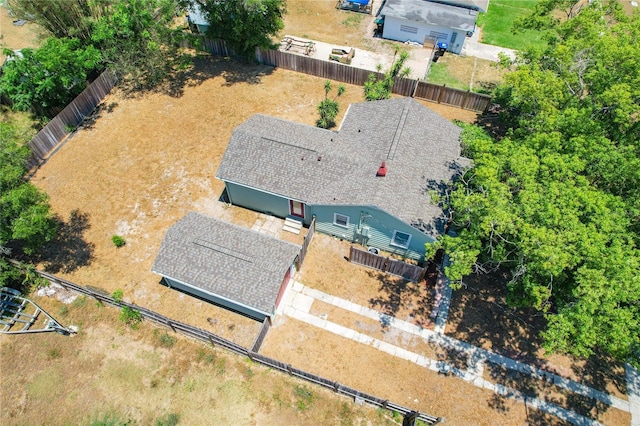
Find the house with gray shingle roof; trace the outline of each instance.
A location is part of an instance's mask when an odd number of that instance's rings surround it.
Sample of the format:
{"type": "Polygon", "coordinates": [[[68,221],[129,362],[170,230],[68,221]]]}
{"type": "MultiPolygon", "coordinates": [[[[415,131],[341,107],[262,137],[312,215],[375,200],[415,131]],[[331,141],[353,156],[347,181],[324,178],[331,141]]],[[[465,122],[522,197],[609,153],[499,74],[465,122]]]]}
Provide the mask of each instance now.
{"type": "Polygon", "coordinates": [[[350,106],[338,131],[327,130],[263,115],[254,115],[235,129],[219,167],[216,177],[224,181],[228,200],[233,204],[280,217],[293,216],[307,224],[315,217],[317,231],[417,260],[422,260],[426,243],[432,243],[444,230],[446,219],[442,209],[430,200],[430,192],[441,190],[444,183],[450,181],[468,165],[468,160],[460,156],[460,128],[410,97],[354,104],[350,106]]]}
{"type": "Polygon", "coordinates": [[[190,212],[171,227],[166,233],[151,271],[162,276],[164,283],[170,287],[204,299],[215,304],[240,313],[258,320],[273,316],[277,306],[295,270],[295,261],[301,247],[242,227],[194,212],[190,212]]]}
{"type": "Polygon", "coordinates": [[[460,54],[466,37],[470,37],[475,30],[478,11],[485,11],[488,6],[488,0],[441,0],[386,0],[380,14],[384,20],[382,38],[403,42],[410,41],[422,44],[427,42],[436,44],[440,42],[446,43],[448,52],[460,54]]]}

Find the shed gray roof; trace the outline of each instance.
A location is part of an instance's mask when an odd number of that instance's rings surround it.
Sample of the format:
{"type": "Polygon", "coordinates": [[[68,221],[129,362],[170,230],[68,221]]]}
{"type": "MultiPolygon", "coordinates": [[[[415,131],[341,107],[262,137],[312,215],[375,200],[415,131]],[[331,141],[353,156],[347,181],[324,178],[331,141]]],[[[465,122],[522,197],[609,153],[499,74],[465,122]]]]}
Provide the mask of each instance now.
{"type": "Polygon", "coordinates": [[[473,32],[474,30],[478,12],[465,8],[422,0],[386,0],[385,4],[380,13],[381,15],[403,19],[411,21],[425,23],[429,25],[451,28],[473,32]]]}
{"type": "Polygon", "coordinates": [[[216,175],[219,179],[254,188],[313,205],[352,205],[375,206],[391,214],[433,236],[442,231],[443,211],[430,201],[429,190],[440,189],[443,182],[449,182],[469,161],[460,157],[460,128],[411,98],[399,98],[351,105],[338,132],[330,131],[262,115],[255,115],[235,129],[216,175]],[[386,177],[376,177],[376,172],[384,160],[388,170],[386,177]]]}
{"type": "Polygon", "coordinates": [[[427,0],[432,1],[437,3],[441,3],[448,4],[465,8],[470,9],[477,10],[481,12],[486,12],[489,4],[489,0],[427,0]]]}
{"type": "Polygon", "coordinates": [[[157,256],[152,267],[152,271],[166,277],[239,303],[269,315],[274,311],[276,299],[286,271],[292,264],[300,250],[300,246],[273,238],[263,234],[194,212],[190,212],[171,227],[166,233],[157,256]]]}

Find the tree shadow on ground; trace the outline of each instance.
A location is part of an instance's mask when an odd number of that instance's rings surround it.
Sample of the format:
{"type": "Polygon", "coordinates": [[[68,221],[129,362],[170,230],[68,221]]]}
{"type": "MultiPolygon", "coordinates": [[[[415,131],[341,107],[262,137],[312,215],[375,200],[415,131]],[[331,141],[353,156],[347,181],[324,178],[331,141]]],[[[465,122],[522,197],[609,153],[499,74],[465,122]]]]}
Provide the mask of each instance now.
{"type": "Polygon", "coordinates": [[[612,385],[616,389],[623,394],[627,394],[627,383],[625,369],[624,365],[615,361],[610,357],[600,352],[596,352],[583,361],[577,360],[571,367],[575,375],[580,378],[581,383],[594,388],[602,390],[606,390],[608,385],[612,385]]]}
{"type": "MultiPolygon", "coordinates": [[[[595,355],[585,360],[581,360],[570,357],[552,358],[542,358],[542,332],[546,327],[546,322],[543,316],[535,309],[511,308],[506,305],[506,284],[509,278],[507,273],[498,271],[487,274],[475,274],[465,278],[463,288],[454,292],[451,301],[447,331],[448,335],[532,366],[544,372],[541,377],[536,377],[488,362],[486,367],[491,375],[491,381],[518,391],[525,395],[543,400],[563,407],[589,418],[596,419],[609,409],[609,405],[592,398],[581,396],[554,384],[554,375],[572,379],[601,391],[606,391],[609,385],[613,385],[621,392],[626,392],[624,367],[603,356],[595,355]]],[[[499,405],[497,401],[490,401],[497,409],[499,405]]]]}
{"type": "Polygon", "coordinates": [[[274,67],[265,65],[254,64],[234,58],[216,56],[202,53],[194,55],[186,55],[177,66],[177,70],[171,72],[163,82],[152,88],[144,89],[133,89],[125,92],[130,96],[144,95],[150,92],[163,94],[175,98],[183,97],[186,88],[196,87],[208,80],[220,76],[225,80],[224,86],[231,86],[238,83],[252,84],[259,84],[263,78],[273,72],[274,67]]]}
{"type": "Polygon", "coordinates": [[[379,283],[378,294],[375,298],[370,298],[369,303],[370,307],[383,313],[384,317],[380,320],[383,328],[389,327],[391,321],[391,317],[408,318],[414,323],[419,326],[427,328],[433,325],[432,321],[430,317],[434,298],[434,292],[426,286],[425,281],[417,283],[405,280],[400,277],[393,276],[380,272],[371,271],[367,273],[373,278],[377,279],[379,283]]]}
{"type": "Polygon", "coordinates": [[[40,255],[40,261],[45,265],[45,271],[52,273],[59,273],[57,272],[69,273],[74,271],[83,266],[87,266],[93,261],[94,257],[93,253],[95,248],[94,244],[84,240],[84,234],[86,230],[90,228],[90,215],[77,209],[71,212],[69,218],[66,222],[58,218],[58,232],[56,238],[44,247],[40,255]]]}

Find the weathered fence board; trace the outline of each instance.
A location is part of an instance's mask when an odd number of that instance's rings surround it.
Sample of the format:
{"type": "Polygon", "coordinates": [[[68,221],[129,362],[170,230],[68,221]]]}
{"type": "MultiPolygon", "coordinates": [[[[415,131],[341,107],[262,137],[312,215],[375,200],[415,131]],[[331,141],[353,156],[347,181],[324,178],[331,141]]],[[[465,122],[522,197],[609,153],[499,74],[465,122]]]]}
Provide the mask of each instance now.
{"type": "MultiPolygon", "coordinates": [[[[253,361],[312,383],[331,389],[337,393],[367,402],[367,403],[397,412],[404,416],[415,413],[408,408],[340,384],[336,382],[294,367],[289,364],[267,357],[207,331],[169,318],[143,307],[114,299],[100,292],[71,282],[42,271],[35,271],[41,276],[51,282],[81,294],[87,295],[107,304],[120,308],[125,306],[140,312],[143,318],[150,320],[160,325],[194,338],[223,348],[240,355],[249,357],[253,361]]],[[[418,418],[429,424],[435,424],[440,422],[441,418],[418,412],[418,418]]],[[[21,263],[11,260],[14,265],[21,267],[21,263]]]]}
{"type": "Polygon", "coordinates": [[[298,256],[298,262],[297,266],[298,270],[300,270],[307,254],[308,248],[315,233],[315,228],[316,220],[315,216],[314,216],[310,225],[306,236],[305,237],[298,256]]]}
{"type": "MultiPolygon", "coordinates": [[[[355,67],[337,62],[320,59],[285,51],[255,48],[255,60],[263,64],[312,75],[349,84],[362,86],[373,72],[382,78],[382,73],[355,67]]],[[[437,85],[423,81],[404,78],[395,78],[392,92],[401,96],[412,97],[453,106],[478,112],[484,112],[491,102],[490,96],[472,92],[450,88],[443,85],[437,85]]],[[[201,36],[200,41],[201,48],[214,55],[223,56],[234,56],[233,52],[227,49],[225,42],[221,40],[211,40],[201,36]]]]}
{"type": "Polygon", "coordinates": [[[31,168],[39,164],[69,132],[69,127],[75,127],[82,122],[82,120],[92,112],[98,104],[115,85],[117,81],[117,77],[110,71],[105,71],[47,124],[29,143],[32,153],[27,165],[31,168]]]}
{"type": "Polygon", "coordinates": [[[258,353],[266,337],[271,325],[270,319],[267,316],[263,321],[263,323],[260,332],[254,341],[250,351],[254,353],[258,353]]]}
{"type": "Polygon", "coordinates": [[[422,280],[426,272],[426,268],[411,264],[398,260],[379,255],[358,249],[353,244],[350,248],[349,258],[351,262],[355,263],[385,272],[394,275],[398,276],[411,281],[418,282],[422,280]]]}

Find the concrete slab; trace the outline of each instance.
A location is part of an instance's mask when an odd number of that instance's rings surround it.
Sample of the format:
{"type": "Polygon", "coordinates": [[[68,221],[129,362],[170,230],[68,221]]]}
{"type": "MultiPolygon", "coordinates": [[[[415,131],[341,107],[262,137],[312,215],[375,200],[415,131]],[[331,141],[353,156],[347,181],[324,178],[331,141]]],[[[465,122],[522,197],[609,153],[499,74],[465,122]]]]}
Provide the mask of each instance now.
{"type": "Polygon", "coordinates": [[[314,300],[314,298],[308,296],[301,293],[295,293],[291,304],[294,308],[300,311],[307,313],[309,312],[314,300]]]}

